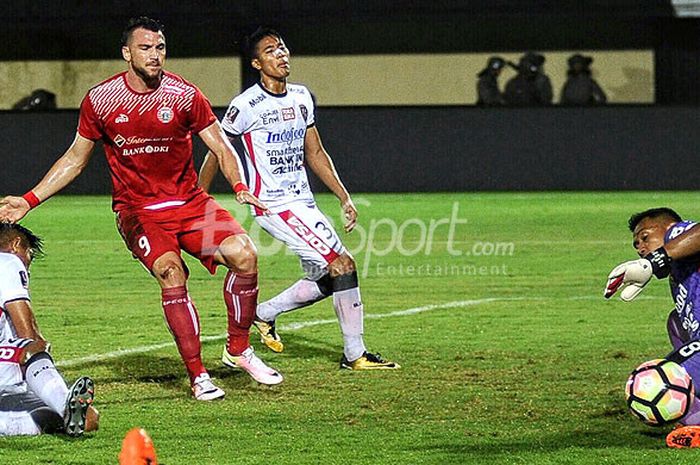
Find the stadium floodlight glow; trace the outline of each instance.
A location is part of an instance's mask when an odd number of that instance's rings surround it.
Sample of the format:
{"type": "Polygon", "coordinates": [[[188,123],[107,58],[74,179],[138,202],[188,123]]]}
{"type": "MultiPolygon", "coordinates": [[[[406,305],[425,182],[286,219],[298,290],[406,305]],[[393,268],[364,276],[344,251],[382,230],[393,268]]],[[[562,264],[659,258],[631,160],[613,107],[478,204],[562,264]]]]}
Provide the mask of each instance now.
{"type": "Polygon", "coordinates": [[[672,3],[676,16],[683,17],[700,17],[700,0],[672,0],[672,3]]]}

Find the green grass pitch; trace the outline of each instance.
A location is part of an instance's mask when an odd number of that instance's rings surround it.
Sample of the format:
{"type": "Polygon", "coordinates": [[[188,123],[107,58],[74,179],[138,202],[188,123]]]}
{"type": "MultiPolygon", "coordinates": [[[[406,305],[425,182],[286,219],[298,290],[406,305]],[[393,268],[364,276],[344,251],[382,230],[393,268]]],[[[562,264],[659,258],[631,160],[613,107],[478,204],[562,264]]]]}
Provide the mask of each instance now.
{"type": "MultiPolygon", "coordinates": [[[[330,301],[283,316],[279,321],[286,350],[274,355],[253,338],[259,356],[285,374],[285,383],[273,388],[258,387],[243,374],[225,369],[219,363],[226,321],[221,291],[223,272],[211,277],[194,260],[187,260],[192,272],[189,287],[201,315],[205,364],[228,394],[224,402],[206,403],[192,401],[183,368],[164,323],[157,284],[127,252],[115,229],[108,198],[60,196],[31,213],[23,223],[45,238],[47,256],[32,268],[32,295],[39,322],[67,379],[88,373],[96,380],[96,405],[102,413],[101,431],[77,440],[51,436],[0,439],[0,459],[6,464],[115,464],[124,433],[135,425],[146,428],[154,439],[160,462],[170,465],[237,464],[573,464],[688,464],[700,461],[698,452],[667,450],[663,440],[667,430],[643,426],[626,411],[622,391],[629,372],[640,362],[667,354],[665,319],[672,306],[666,283],[652,282],[637,301],[627,304],[601,298],[606,275],[618,262],[635,258],[626,224],[629,214],[654,206],[670,205],[687,217],[700,219],[700,193],[532,193],[355,195],[360,212],[360,231],[342,237],[357,258],[366,313],[365,334],[368,347],[404,365],[399,372],[345,373],[336,369],[343,347],[330,301]]],[[[300,276],[298,261],[253,227],[247,210],[225,195],[219,198],[245,225],[260,248],[260,299],[270,298],[300,276]]],[[[340,223],[340,211],[335,199],[321,194],[318,201],[329,217],[340,223]]]]}

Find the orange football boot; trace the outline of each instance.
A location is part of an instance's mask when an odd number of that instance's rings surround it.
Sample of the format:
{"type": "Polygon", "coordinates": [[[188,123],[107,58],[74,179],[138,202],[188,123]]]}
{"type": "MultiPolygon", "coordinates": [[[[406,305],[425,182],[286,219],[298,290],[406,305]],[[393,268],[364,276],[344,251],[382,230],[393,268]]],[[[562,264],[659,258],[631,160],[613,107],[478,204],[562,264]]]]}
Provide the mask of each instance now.
{"type": "Polygon", "coordinates": [[[667,435],[666,440],[667,446],[673,448],[695,448],[700,447],[700,426],[696,425],[689,426],[679,425],[667,435]]]}
{"type": "Polygon", "coordinates": [[[157,460],[154,445],[149,435],[144,429],[138,428],[132,428],[126,435],[123,441],[122,449],[119,456],[119,465],[157,465],[157,460]]]}

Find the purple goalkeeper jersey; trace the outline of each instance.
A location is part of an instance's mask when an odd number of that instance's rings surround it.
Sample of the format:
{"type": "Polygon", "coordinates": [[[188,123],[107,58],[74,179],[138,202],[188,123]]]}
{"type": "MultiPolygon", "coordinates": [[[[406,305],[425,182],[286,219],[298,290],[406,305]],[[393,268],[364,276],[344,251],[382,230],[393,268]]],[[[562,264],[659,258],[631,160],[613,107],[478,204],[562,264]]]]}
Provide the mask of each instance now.
{"type": "MultiPolygon", "coordinates": [[[[668,331],[674,350],[667,358],[680,364],[688,373],[696,386],[695,400],[688,412],[679,422],[686,425],[700,425],[700,403],[697,399],[700,392],[696,389],[700,382],[700,328],[700,261],[696,260],[684,261],[680,260],[671,262],[671,270],[669,278],[669,282],[675,306],[668,320],[668,331]]],[[[681,221],[670,228],[665,235],[664,242],[669,242],[697,225],[694,221],[681,221]]]]}
{"type": "MultiPolygon", "coordinates": [[[[673,361],[683,367],[692,380],[695,387],[695,396],[685,415],[679,420],[682,425],[700,425],[700,389],[700,340],[700,303],[700,259],[672,261],[670,265],[669,283],[675,306],[671,312],[667,321],[668,334],[674,349],[665,359],[673,361]]],[[[693,221],[680,221],[669,228],[664,237],[664,244],[680,236],[697,225],[693,221]]]]}
{"type": "MultiPolygon", "coordinates": [[[[700,339],[700,264],[697,260],[687,261],[672,261],[669,282],[675,306],[677,320],[682,326],[682,342],[687,342],[691,340],[700,339]]],[[[682,221],[669,228],[665,235],[664,242],[668,242],[694,227],[697,223],[690,221],[682,221]]]]}

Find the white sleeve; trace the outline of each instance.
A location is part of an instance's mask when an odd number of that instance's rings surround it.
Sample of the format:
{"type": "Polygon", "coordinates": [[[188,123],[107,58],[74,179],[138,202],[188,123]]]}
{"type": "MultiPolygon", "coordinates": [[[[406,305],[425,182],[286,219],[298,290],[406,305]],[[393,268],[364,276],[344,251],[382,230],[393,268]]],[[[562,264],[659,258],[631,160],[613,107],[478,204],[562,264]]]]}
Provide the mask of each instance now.
{"type": "Polygon", "coordinates": [[[29,277],[26,269],[22,263],[17,257],[13,260],[3,260],[0,264],[0,307],[4,308],[7,303],[16,300],[30,300],[28,288],[29,286],[29,277]]]}
{"type": "Polygon", "coordinates": [[[307,127],[310,127],[316,124],[315,115],[315,107],[313,99],[310,92],[307,87],[305,95],[307,103],[309,107],[308,113],[308,117],[306,123],[307,127]]]}
{"type": "Polygon", "coordinates": [[[221,122],[223,128],[228,135],[233,136],[238,136],[244,133],[248,128],[247,118],[245,114],[241,112],[241,105],[246,102],[241,102],[234,99],[230,104],[221,122]]]}

